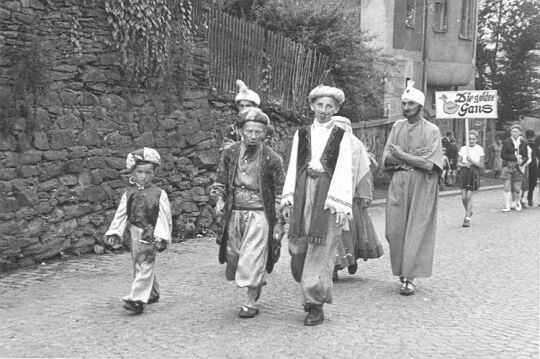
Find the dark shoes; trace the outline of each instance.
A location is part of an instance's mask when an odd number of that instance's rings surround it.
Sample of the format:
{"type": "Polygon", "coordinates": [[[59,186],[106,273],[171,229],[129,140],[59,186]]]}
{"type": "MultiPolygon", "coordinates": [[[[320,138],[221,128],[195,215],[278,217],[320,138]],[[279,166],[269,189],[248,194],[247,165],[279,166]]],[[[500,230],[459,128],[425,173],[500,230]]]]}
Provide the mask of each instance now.
{"type": "Polygon", "coordinates": [[[239,316],[241,318],[252,318],[256,316],[259,312],[260,311],[256,308],[246,306],[242,306],[240,309],[239,316]]]}
{"type": "Polygon", "coordinates": [[[138,301],[124,300],[125,304],[122,307],[126,309],[132,311],[136,314],[140,314],[143,313],[144,309],[144,304],[140,301],[138,301]]]}
{"type": "Polygon", "coordinates": [[[351,265],[348,266],[348,270],[349,274],[353,275],[354,274],[357,272],[358,266],[356,262],[355,264],[351,265]]]}
{"type": "Polygon", "coordinates": [[[160,297],[158,294],[157,296],[153,297],[148,300],[147,304],[151,304],[155,303],[159,301],[160,297]]]}
{"type": "Polygon", "coordinates": [[[309,313],[305,317],[304,321],[304,325],[308,326],[312,326],[320,324],[324,322],[324,320],[323,305],[309,304],[305,304],[304,306],[304,310],[309,313]]]}
{"type": "Polygon", "coordinates": [[[339,279],[338,275],[338,271],[337,267],[335,268],[334,269],[332,276],[332,281],[337,281],[339,279]]]}

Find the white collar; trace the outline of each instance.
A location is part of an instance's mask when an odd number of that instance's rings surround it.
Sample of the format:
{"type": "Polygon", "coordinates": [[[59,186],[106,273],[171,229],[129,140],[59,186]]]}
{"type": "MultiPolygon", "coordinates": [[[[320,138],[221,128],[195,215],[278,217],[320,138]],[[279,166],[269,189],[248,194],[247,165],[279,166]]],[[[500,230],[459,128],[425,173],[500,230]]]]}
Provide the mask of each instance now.
{"type": "Polygon", "coordinates": [[[333,127],[335,122],[334,120],[330,120],[330,121],[324,123],[320,123],[316,120],[314,120],[313,124],[314,128],[323,129],[329,129],[333,127]]]}

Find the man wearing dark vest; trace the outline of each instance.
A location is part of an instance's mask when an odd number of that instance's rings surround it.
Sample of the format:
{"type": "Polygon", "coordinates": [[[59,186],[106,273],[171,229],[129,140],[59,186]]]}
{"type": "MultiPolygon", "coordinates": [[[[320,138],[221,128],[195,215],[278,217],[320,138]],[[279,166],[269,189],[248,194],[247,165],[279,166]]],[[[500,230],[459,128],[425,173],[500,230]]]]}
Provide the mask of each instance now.
{"type": "Polygon", "coordinates": [[[301,284],[304,308],[308,313],[304,321],[304,325],[316,325],[324,322],[323,303],[332,303],[332,276],[337,243],[341,238],[341,231],[348,228],[348,222],[351,217],[352,197],[352,162],[350,134],[337,126],[332,118],[338,111],[345,98],[342,90],[327,86],[318,86],[309,93],[310,108],[314,111],[315,119],[312,125],[300,128],[294,135],[292,149],[281,202],[283,216],[290,219],[288,236],[291,259],[291,268],[294,279],[301,284]]]}

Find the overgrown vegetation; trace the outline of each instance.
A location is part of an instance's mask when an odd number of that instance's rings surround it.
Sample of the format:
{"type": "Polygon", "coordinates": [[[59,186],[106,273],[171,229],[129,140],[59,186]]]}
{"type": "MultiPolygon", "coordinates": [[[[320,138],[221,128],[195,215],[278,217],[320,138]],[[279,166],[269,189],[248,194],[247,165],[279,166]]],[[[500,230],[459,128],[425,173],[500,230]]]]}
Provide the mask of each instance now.
{"type": "Polygon", "coordinates": [[[9,68],[8,77],[5,86],[0,88],[0,131],[5,132],[21,131],[31,132],[36,126],[36,110],[38,97],[43,93],[47,69],[46,56],[37,43],[32,43],[27,46],[7,46],[2,48],[0,52],[0,57],[6,60],[9,68]]]}
{"type": "Polygon", "coordinates": [[[105,0],[105,9],[108,15],[108,21],[112,28],[112,41],[107,43],[119,52],[119,65],[127,86],[133,88],[151,88],[155,89],[168,88],[172,85],[180,85],[185,78],[186,56],[192,49],[192,37],[194,29],[192,16],[193,4],[191,0],[105,0]]]}
{"type": "Polygon", "coordinates": [[[505,123],[517,120],[519,116],[529,114],[540,110],[540,73],[538,68],[540,61],[540,2],[533,0],[486,0],[480,10],[479,15],[477,51],[476,63],[478,75],[476,87],[483,89],[497,89],[500,100],[498,127],[502,129],[505,123]]]}
{"type": "Polygon", "coordinates": [[[265,28],[280,33],[309,48],[314,49],[328,56],[330,60],[330,68],[329,75],[325,82],[344,89],[347,99],[340,113],[348,117],[354,122],[382,116],[381,115],[384,88],[383,83],[385,68],[392,63],[391,59],[383,56],[379,50],[370,46],[371,38],[360,30],[360,10],[357,4],[345,1],[299,0],[215,0],[215,4],[225,11],[256,22],[265,28]]]}

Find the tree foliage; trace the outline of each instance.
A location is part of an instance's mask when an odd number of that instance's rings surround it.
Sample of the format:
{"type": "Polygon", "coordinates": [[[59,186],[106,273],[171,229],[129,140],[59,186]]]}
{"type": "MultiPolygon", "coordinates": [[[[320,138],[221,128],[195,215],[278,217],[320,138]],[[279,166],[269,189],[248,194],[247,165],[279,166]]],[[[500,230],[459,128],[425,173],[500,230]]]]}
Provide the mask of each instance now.
{"type": "Polygon", "coordinates": [[[328,56],[330,60],[330,68],[329,75],[325,82],[342,88],[346,95],[346,101],[340,112],[355,122],[381,116],[378,109],[382,108],[384,68],[391,63],[390,59],[382,55],[380,51],[369,45],[371,38],[360,30],[360,12],[359,6],[347,1],[299,0],[217,0],[223,9],[242,17],[253,20],[263,27],[286,36],[308,48],[314,49],[328,56]]]}
{"type": "Polygon", "coordinates": [[[479,14],[477,56],[477,67],[478,75],[477,88],[484,88],[497,89],[500,99],[499,119],[500,125],[517,119],[521,115],[527,114],[539,110],[540,101],[540,56],[540,3],[536,0],[485,0],[479,14]]]}

